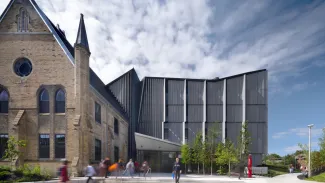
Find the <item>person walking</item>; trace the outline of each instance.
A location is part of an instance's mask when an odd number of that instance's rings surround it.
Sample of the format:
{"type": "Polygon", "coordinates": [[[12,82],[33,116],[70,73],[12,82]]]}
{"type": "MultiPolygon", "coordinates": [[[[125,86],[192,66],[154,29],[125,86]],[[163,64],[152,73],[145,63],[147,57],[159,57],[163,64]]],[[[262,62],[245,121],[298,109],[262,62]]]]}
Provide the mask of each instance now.
{"type": "Polygon", "coordinates": [[[123,174],[124,176],[124,173],[128,172],[133,179],[134,164],[132,159],[130,159],[126,166],[126,170],[123,174]]]}
{"type": "Polygon", "coordinates": [[[67,166],[68,162],[66,159],[61,160],[63,161],[62,165],[60,169],[60,181],[61,183],[65,183],[69,181],[68,172],[67,166]]]}
{"type": "Polygon", "coordinates": [[[135,169],[135,171],[134,172],[138,174],[140,178],[140,166],[138,162],[136,160],[134,163],[135,169]]]}
{"type": "Polygon", "coordinates": [[[116,175],[116,180],[118,175],[119,176],[121,171],[124,170],[124,163],[122,159],[119,159],[118,164],[117,162],[116,175]]]}
{"type": "Polygon", "coordinates": [[[106,156],[104,163],[105,167],[104,165],[105,169],[105,172],[104,170],[105,174],[105,178],[107,178],[109,171],[108,170],[111,165],[111,162],[109,158],[107,157],[106,156]]]}
{"type": "Polygon", "coordinates": [[[179,158],[176,158],[176,160],[173,166],[173,171],[175,175],[175,183],[179,183],[180,175],[182,173],[181,166],[179,160],[179,158]]]}
{"type": "Polygon", "coordinates": [[[86,168],[86,177],[88,177],[87,182],[88,183],[93,180],[92,178],[96,173],[94,168],[89,163],[88,166],[86,168]]]}

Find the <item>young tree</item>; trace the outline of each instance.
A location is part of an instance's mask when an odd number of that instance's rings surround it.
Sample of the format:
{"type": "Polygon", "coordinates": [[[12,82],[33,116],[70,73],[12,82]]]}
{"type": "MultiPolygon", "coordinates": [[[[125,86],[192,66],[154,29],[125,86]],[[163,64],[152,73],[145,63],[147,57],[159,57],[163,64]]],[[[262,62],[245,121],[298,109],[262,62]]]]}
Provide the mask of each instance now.
{"type": "Polygon", "coordinates": [[[223,165],[228,164],[228,171],[230,177],[230,173],[231,163],[236,163],[238,162],[237,153],[233,143],[227,139],[226,138],[225,144],[219,143],[217,147],[215,155],[216,157],[216,161],[217,165],[223,165]]]}
{"type": "Polygon", "coordinates": [[[15,137],[11,136],[10,136],[7,143],[7,147],[4,154],[4,159],[8,159],[11,163],[12,162],[18,158],[22,153],[19,148],[24,147],[26,146],[26,142],[23,140],[16,140],[15,137]]]}
{"type": "Polygon", "coordinates": [[[182,144],[181,151],[182,159],[181,157],[182,163],[186,164],[185,165],[185,175],[187,172],[187,163],[188,165],[191,161],[191,154],[190,147],[186,144],[184,144],[183,146],[182,144]]]}
{"type": "Polygon", "coordinates": [[[213,171],[212,169],[213,165],[213,161],[215,161],[215,152],[217,144],[217,138],[220,134],[220,129],[218,125],[218,122],[215,122],[213,126],[209,128],[208,129],[206,136],[206,143],[207,153],[206,151],[207,158],[206,158],[209,163],[210,163],[210,166],[211,176],[213,171]]]}
{"type": "Polygon", "coordinates": [[[207,141],[205,140],[202,144],[202,149],[200,155],[200,161],[203,165],[203,174],[205,174],[205,164],[206,166],[209,162],[209,157],[211,157],[209,153],[210,153],[209,150],[209,146],[207,141]]]}
{"type": "Polygon", "coordinates": [[[238,152],[238,156],[239,160],[247,159],[247,158],[249,154],[249,146],[251,143],[251,138],[250,134],[248,130],[248,123],[249,122],[245,121],[242,126],[242,128],[238,137],[237,148],[238,152]]]}
{"type": "Polygon", "coordinates": [[[201,163],[202,157],[201,159],[203,151],[202,150],[203,145],[202,142],[202,135],[201,133],[197,133],[197,134],[194,141],[193,148],[193,154],[192,159],[193,157],[193,162],[197,164],[198,166],[198,174],[199,172],[199,164],[201,163]]]}

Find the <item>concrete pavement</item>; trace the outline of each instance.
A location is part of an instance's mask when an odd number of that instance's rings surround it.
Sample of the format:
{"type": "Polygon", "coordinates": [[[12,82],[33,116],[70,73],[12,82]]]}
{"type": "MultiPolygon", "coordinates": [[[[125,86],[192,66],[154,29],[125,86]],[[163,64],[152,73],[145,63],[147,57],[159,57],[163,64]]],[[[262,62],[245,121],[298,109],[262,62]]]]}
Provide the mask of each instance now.
{"type": "MultiPolygon", "coordinates": [[[[192,175],[194,174],[186,175],[182,174],[181,176],[180,183],[190,183],[195,182],[210,183],[315,183],[312,181],[306,181],[300,180],[296,177],[300,174],[298,172],[293,174],[287,174],[279,176],[273,178],[261,177],[255,176],[255,178],[243,178],[239,181],[237,177],[220,176],[212,175],[214,176],[208,175],[192,175]]],[[[143,182],[152,183],[172,183],[176,181],[172,179],[171,173],[165,174],[167,173],[154,173],[149,177],[145,178],[136,176],[133,178],[125,176],[117,178],[113,176],[106,179],[100,178],[101,180],[96,177],[95,179],[100,180],[96,182],[98,183],[119,183],[123,182],[132,183],[145,183],[143,182]]],[[[86,177],[77,177],[79,178],[74,178],[69,182],[74,183],[86,183],[86,177]]],[[[46,181],[46,183],[58,183],[57,179],[52,181],[46,181]]]]}

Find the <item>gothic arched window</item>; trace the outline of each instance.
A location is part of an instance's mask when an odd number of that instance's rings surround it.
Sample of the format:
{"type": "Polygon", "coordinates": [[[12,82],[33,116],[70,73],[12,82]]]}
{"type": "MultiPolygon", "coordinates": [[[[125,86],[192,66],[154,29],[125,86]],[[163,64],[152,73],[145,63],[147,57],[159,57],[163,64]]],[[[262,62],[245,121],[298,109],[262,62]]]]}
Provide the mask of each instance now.
{"type": "Polygon", "coordinates": [[[58,89],[60,90],[57,90],[55,97],[55,113],[65,113],[65,93],[62,89],[58,89]]]}
{"type": "Polygon", "coordinates": [[[49,94],[47,90],[45,89],[44,89],[40,92],[39,97],[39,113],[49,113],[49,94]]]}
{"type": "Polygon", "coordinates": [[[6,90],[0,86],[0,113],[8,113],[8,111],[9,105],[8,107],[9,99],[9,95],[7,91],[8,90],[6,90]]]}
{"type": "Polygon", "coordinates": [[[26,9],[22,8],[19,11],[19,13],[17,17],[18,32],[26,32],[28,31],[29,17],[27,12],[26,9]]]}

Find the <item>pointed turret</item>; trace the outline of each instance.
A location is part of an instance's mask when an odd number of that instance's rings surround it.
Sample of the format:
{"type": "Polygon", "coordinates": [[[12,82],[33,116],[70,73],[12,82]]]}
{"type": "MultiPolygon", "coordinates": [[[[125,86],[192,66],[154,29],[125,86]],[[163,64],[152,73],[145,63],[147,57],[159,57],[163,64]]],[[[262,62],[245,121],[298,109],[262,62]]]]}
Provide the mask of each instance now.
{"type": "Polygon", "coordinates": [[[79,45],[86,49],[86,50],[90,52],[88,42],[86,30],[84,21],[83,14],[81,14],[79,26],[78,31],[77,37],[75,45],[79,45]]]}

